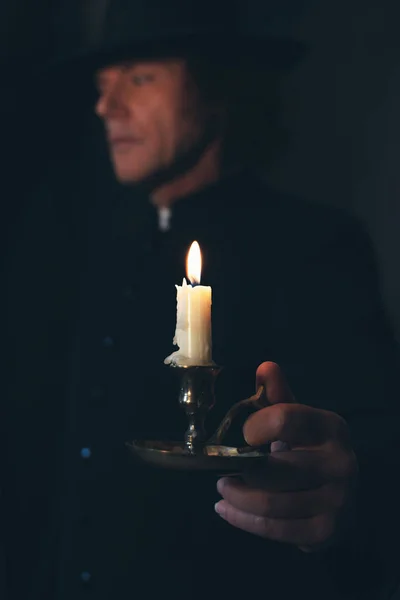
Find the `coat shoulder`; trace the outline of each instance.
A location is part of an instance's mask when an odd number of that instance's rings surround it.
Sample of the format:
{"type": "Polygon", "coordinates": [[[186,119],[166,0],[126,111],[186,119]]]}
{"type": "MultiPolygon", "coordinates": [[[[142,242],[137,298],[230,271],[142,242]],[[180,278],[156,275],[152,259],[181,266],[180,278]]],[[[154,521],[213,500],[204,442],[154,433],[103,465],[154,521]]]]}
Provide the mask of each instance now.
{"type": "Polygon", "coordinates": [[[363,229],[360,221],[351,211],[329,205],[322,203],[314,202],[304,197],[278,191],[270,188],[264,185],[262,189],[266,199],[266,208],[270,204],[275,218],[285,222],[290,232],[297,231],[299,235],[303,234],[310,234],[318,237],[334,236],[350,229],[355,230],[359,230],[363,229]]]}
{"type": "Polygon", "coordinates": [[[349,211],[321,203],[314,202],[303,197],[279,191],[270,187],[265,182],[258,182],[255,197],[255,206],[246,214],[251,215],[251,220],[258,234],[258,239],[262,239],[268,236],[281,250],[286,249],[294,252],[313,254],[324,248],[343,246],[350,246],[354,248],[361,245],[365,248],[370,245],[370,238],[362,222],[356,215],[349,211]]]}

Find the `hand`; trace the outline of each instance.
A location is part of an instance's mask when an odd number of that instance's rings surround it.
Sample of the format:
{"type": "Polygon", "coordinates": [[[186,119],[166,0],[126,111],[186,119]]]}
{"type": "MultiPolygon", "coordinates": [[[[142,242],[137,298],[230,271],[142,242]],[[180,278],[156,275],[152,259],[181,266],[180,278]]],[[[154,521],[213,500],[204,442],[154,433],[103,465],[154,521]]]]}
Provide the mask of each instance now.
{"type": "Polygon", "coordinates": [[[355,455],[351,447],[347,424],[339,415],[328,411],[297,404],[278,366],[273,363],[263,363],[258,369],[256,374],[257,386],[264,385],[268,399],[271,405],[252,414],[246,422],[243,431],[247,443],[252,446],[259,446],[272,441],[271,453],[262,469],[243,475],[243,479],[223,478],[218,481],[217,488],[223,498],[215,507],[216,512],[230,524],[253,534],[273,540],[293,544],[305,551],[314,551],[331,544],[340,530],[345,508],[349,505],[358,469],[355,455]]]}

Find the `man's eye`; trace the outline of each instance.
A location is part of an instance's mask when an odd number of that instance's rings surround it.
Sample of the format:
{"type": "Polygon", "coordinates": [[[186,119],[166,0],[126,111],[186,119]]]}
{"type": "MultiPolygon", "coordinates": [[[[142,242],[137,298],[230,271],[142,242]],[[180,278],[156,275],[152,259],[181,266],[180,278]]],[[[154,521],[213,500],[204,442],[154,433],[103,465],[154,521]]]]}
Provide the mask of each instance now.
{"type": "Polygon", "coordinates": [[[132,82],[136,85],[142,85],[153,80],[153,76],[149,74],[145,74],[147,75],[133,75],[132,78],[132,82]]]}

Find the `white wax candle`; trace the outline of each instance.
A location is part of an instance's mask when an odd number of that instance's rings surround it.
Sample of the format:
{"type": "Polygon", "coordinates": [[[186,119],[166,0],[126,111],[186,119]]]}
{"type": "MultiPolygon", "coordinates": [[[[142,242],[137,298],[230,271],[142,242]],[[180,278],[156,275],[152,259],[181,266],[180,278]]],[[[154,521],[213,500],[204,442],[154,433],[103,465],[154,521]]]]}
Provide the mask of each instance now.
{"type": "MultiPolygon", "coordinates": [[[[212,365],[211,311],[212,297],[212,291],[210,286],[194,285],[188,284],[184,278],[181,286],[176,285],[177,293],[177,312],[176,329],[173,343],[180,349],[165,359],[165,363],[180,366],[199,366],[212,365]]],[[[201,255],[197,242],[194,242],[188,255],[188,275],[193,282],[200,281],[201,265],[201,255]],[[194,260],[198,263],[193,266],[194,260]]]]}

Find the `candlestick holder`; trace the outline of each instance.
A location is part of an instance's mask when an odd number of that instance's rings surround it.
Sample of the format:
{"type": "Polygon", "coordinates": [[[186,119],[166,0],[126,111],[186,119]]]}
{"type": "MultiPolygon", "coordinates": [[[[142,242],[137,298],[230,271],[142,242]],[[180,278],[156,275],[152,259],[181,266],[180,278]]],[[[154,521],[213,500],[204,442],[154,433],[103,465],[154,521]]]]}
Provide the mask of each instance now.
{"type": "Polygon", "coordinates": [[[263,386],[258,389],[256,394],[233,405],[226,414],[221,423],[213,435],[208,438],[205,427],[205,421],[208,414],[215,405],[215,382],[222,368],[216,365],[208,366],[172,366],[180,376],[180,390],[178,400],[180,406],[184,410],[188,420],[188,425],[183,441],[172,442],[168,441],[143,440],[135,440],[127,445],[135,457],[153,466],[177,470],[202,471],[213,471],[222,474],[228,474],[239,473],[249,469],[264,461],[269,450],[269,445],[257,448],[248,446],[240,447],[224,446],[223,441],[234,419],[246,408],[261,409],[269,404],[263,386]]]}

